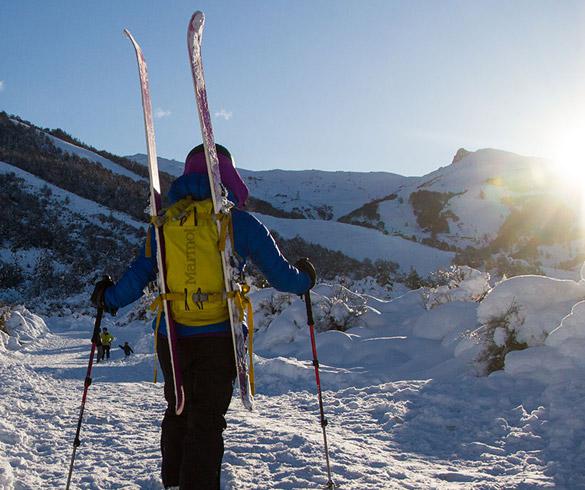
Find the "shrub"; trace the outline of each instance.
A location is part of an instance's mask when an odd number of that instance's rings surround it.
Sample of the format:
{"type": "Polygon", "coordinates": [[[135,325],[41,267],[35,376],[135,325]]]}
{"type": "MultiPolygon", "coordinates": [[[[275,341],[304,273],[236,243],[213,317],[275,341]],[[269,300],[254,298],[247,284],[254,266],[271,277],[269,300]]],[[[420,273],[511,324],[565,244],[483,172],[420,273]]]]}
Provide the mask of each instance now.
{"type": "Polygon", "coordinates": [[[383,231],[385,226],[383,221],[381,219],[379,212],[379,204],[388,201],[395,200],[398,196],[394,193],[378,199],[377,199],[365,204],[359,208],[338,219],[339,222],[353,224],[370,228],[378,229],[383,231]]]}
{"type": "Polygon", "coordinates": [[[2,287],[8,289],[13,288],[17,288],[21,284],[24,279],[23,274],[21,269],[16,262],[12,263],[7,263],[0,261],[0,284],[2,284],[2,287]]]}
{"type": "Polygon", "coordinates": [[[336,285],[331,296],[323,296],[319,302],[318,317],[315,324],[319,326],[318,331],[338,330],[343,332],[356,325],[358,318],[367,311],[367,302],[364,297],[340,285],[336,285]]]}
{"type": "Polygon", "coordinates": [[[511,351],[527,349],[528,345],[517,340],[517,328],[523,324],[524,320],[520,315],[520,307],[516,302],[512,302],[509,308],[503,314],[490,318],[486,324],[481,327],[480,332],[480,340],[485,346],[476,359],[476,360],[484,374],[489,374],[504,368],[505,356],[511,351]]]}
{"type": "Polygon", "coordinates": [[[406,275],[402,281],[406,287],[412,290],[418,289],[427,285],[427,284],[414,268],[411,269],[408,275],[406,275]]]}
{"type": "Polygon", "coordinates": [[[422,295],[426,308],[430,309],[441,304],[457,301],[480,302],[490,290],[490,286],[489,282],[490,274],[476,270],[467,266],[452,266],[447,270],[440,270],[431,274],[427,281],[428,287],[423,290],[422,295]]]}
{"type": "Polygon", "coordinates": [[[512,258],[503,254],[499,254],[485,261],[485,267],[491,271],[495,276],[504,277],[512,277],[520,275],[527,275],[531,274],[538,275],[545,275],[538,262],[531,263],[524,260],[512,258]]]}
{"type": "Polygon", "coordinates": [[[294,295],[286,293],[275,293],[269,297],[259,303],[258,308],[266,311],[267,314],[272,315],[277,315],[283,312],[287,307],[291,305],[294,295]]]}
{"type": "Polygon", "coordinates": [[[9,333],[6,326],[6,322],[10,316],[11,312],[11,308],[7,306],[0,304],[0,331],[5,333],[7,334],[9,333]]]}

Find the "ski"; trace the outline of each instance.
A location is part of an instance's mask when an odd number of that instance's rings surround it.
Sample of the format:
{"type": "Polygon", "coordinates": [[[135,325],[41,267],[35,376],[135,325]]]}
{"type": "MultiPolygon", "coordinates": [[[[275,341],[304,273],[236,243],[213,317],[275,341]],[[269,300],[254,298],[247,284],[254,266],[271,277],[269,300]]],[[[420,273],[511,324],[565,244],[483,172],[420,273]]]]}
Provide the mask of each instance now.
{"type": "MultiPolygon", "coordinates": [[[[201,46],[205,17],[202,12],[196,11],[189,22],[188,33],[188,49],[194,85],[195,94],[211,190],[214,211],[216,215],[229,213],[232,205],[228,200],[222,186],[219,166],[207,98],[201,52],[201,46]]],[[[239,272],[234,265],[233,246],[229,233],[225,248],[221,253],[225,288],[228,295],[228,304],[238,381],[241,401],[246,409],[253,410],[254,402],[251,390],[246,355],[246,342],[242,321],[239,317],[234,298],[234,293],[241,292],[241,287],[237,280],[239,272]]],[[[216,223],[221,234],[221,226],[219,218],[216,223]]]]}
{"type": "MultiPolygon", "coordinates": [[[[130,39],[135,51],[138,65],[143,109],[150,181],[150,207],[152,216],[157,218],[160,214],[162,209],[161,187],[160,183],[156,150],[154,128],[152,114],[152,106],[150,94],[147,66],[140,46],[128,30],[124,28],[124,34],[130,39]]],[[[184,408],[185,398],[178,355],[176,330],[174,322],[170,313],[170,306],[169,301],[163,299],[163,305],[173,376],[174,391],[176,400],[175,409],[177,415],[181,414],[184,408]]],[[[158,269],[158,283],[161,295],[165,295],[168,290],[166,283],[166,273],[164,239],[157,226],[154,226],[156,242],[156,253],[158,269]]]]}

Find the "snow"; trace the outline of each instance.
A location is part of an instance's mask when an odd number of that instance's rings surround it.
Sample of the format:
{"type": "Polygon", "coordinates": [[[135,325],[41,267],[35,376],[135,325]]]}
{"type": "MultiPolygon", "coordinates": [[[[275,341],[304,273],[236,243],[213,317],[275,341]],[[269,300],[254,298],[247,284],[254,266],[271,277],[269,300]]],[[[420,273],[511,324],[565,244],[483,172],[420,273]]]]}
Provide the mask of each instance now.
{"type": "MultiPolygon", "coordinates": [[[[488,275],[463,266],[444,286],[388,293],[366,278],[358,284],[319,284],[312,294],[333,477],[340,487],[350,489],[442,489],[585,488],[585,270],[561,271],[558,263],[576,257],[584,240],[538,247],[548,276],[519,276],[494,284],[488,275]],[[477,359],[491,348],[505,349],[512,338],[524,348],[504,353],[502,370],[481,377],[477,359]]],[[[37,316],[32,305],[0,308],[0,488],[9,490],[60,488],[65,484],[87,365],[93,320],[84,297],[71,297],[59,316],[37,316]]],[[[251,293],[256,312],[255,350],[257,410],[248,414],[234,398],[229,413],[222,481],[223,490],[267,488],[297,489],[322,487],[326,480],[314,374],[304,301],[265,288],[251,293]]],[[[391,175],[305,172],[242,172],[256,195],[289,210],[327,208],[334,218],[396,190],[399,197],[379,204],[381,218],[403,234],[423,237],[407,201],[408,193],[420,188],[444,192],[462,192],[447,205],[461,220],[450,222],[452,240],[478,242],[494,234],[509,212],[502,199],[529,191],[496,185],[499,174],[516,185],[530,172],[529,187],[547,183],[546,165],[540,160],[484,149],[422,178],[406,178],[391,175]]],[[[115,317],[103,320],[116,337],[111,360],[94,366],[73,479],[74,488],[160,489],[159,430],[164,408],[162,386],[152,384],[154,356],[150,313],[143,314],[145,301],[138,306],[125,308],[115,317]],[[126,360],[117,345],[128,341],[136,353],[126,360]]],[[[260,220],[285,238],[299,237],[359,259],[385,259],[399,263],[403,273],[415,268],[423,277],[440,268],[448,269],[454,255],[375,230],[327,220],[291,220],[259,215],[260,220]]],[[[48,185],[54,198],[99,224],[98,214],[109,214],[137,228],[143,224],[49,184],[13,166],[0,162],[0,171],[23,177],[32,193],[48,185]]],[[[57,141],[58,146],[125,175],[131,172],[81,148],[57,141]]],[[[0,251],[0,258],[32,267],[41,250],[0,251]]],[[[174,174],[182,172],[182,165],[170,162],[166,169],[174,174]]],[[[33,305],[46,312],[48,305],[33,305]]]]}
{"type": "Polygon", "coordinates": [[[283,170],[253,171],[241,169],[240,172],[250,190],[252,196],[269,202],[281,209],[288,211],[308,209],[330,208],[332,219],[337,219],[373,200],[388,196],[398,187],[413,180],[413,177],[406,177],[386,172],[329,172],[313,170],[303,171],[287,171],[283,170]]]}
{"type": "Polygon", "coordinates": [[[470,153],[458,162],[439,169],[420,178],[424,180],[423,188],[443,192],[447,191],[459,193],[468,190],[471,184],[485,183],[489,180],[493,182],[491,185],[497,186],[498,178],[507,177],[503,184],[506,188],[522,184],[527,186],[536,185],[543,186],[551,181],[552,171],[549,161],[541,158],[523,156],[510,152],[493,149],[482,149],[470,153]],[[531,177],[529,182],[519,182],[527,177],[531,177]]]}
{"type": "Polygon", "coordinates": [[[63,151],[63,152],[75,155],[101,165],[103,167],[117,174],[128,177],[135,181],[143,181],[147,182],[149,180],[138,175],[122,166],[111,161],[94,152],[62,140],[49,134],[45,133],[46,136],[52,141],[55,146],[63,151]]]}
{"type": "MultiPolygon", "coordinates": [[[[580,255],[584,242],[582,238],[563,243],[542,244],[537,248],[547,276],[518,276],[494,284],[487,274],[462,266],[445,285],[408,292],[400,284],[392,294],[375,285],[371,277],[354,284],[319,284],[312,294],[333,478],[345,489],[480,489],[585,488],[585,269],[561,270],[559,265],[580,255]],[[504,350],[503,369],[482,377],[478,359],[491,349],[504,350]],[[505,351],[512,339],[522,350],[505,351]]],[[[67,298],[59,315],[39,317],[33,310],[50,311],[47,305],[3,306],[0,310],[0,488],[8,490],[62,488],[65,484],[87,365],[93,321],[85,296],[67,298]]],[[[326,481],[314,372],[304,302],[297,297],[265,289],[252,292],[256,321],[255,350],[257,409],[249,414],[234,398],[229,413],[221,489],[298,489],[322,487],[326,481]]],[[[460,220],[449,220],[450,233],[438,238],[461,245],[482,244],[495,236],[510,210],[507,200],[540,193],[559,193],[547,161],[488,149],[470,153],[459,161],[422,177],[403,177],[386,173],[241,171],[254,195],[288,211],[303,211],[316,218],[321,210],[335,219],[371,201],[396,193],[396,198],[379,203],[378,212],[388,231],[424,238],[407,198],[418,189],[454,193],[447,206],[460,220]]],[[[160,489],[160,422],[164,409],[162,385],[152,383],[154,356],[150,313],[143,302],[103,321],[116,336],[111,360],[94,366],[73,479],[73,488],[160,489]],[[118,346],[127,340],[136,352],[126,360],[118,346]]],[[[385,259],[399,263],[403,273],[415,268],[422,276],[450,266],[454,254],[371,229],[327,220],[290,220],[259,215],[259,219],[285,238],[299,237],[358,259],[385,259]]],[[[49,184],[9,164],[0,162],[0,173],[16,173],[33,193],[47,186],[65,207],[100,224],[98,214],[109,214],[139,229],[144,224],[49,184]]],[[[51,137],[56,146],[135,180],[144,179],[97,154],[51,137]]],[[[31,268],[43,251],[0,249],[0,258],[31,268]]],[[[183,163],[160,159],[161,170],[180,176],[183,163]]]]}
{"type": "Polygon", "coordinates": [[[4,348],[13,350],[20,349],[22,345],[45,336],[48,332],[47,327],[43,319],[27,310],[27,309],[21,306],[8,311],[4,322],[4,328],[0,332],[0,349],[4,348]]]}
{"type": "MultiPolygon", "coordinates": [[[[333,479],[343,488],[442,489],[584,488],[585,482],[585,283],[566,281],[537,276],[523,276],[499,282],[483,297],[486,277],[468,269],[430,309],[427,302],[438,289],[412,291],[388,301],[352,292],[336,284],[319,284],[313,296],[333,479]],[[494,316],[505,314],[513,301],[523,321],[509,322],[530,347],[506,354],[504,370],[477,377],[469,345],[481,348],[469,334],[494,316]],[[330,321],[345,329],[323,331],[330,321]]],[[[250,414],[234,399],[229,412],[222,480],[222,489],[288,488],[317,488],[326,482],[311,352],[303,300],[267,289],[252,293],[258,319],[256,337],[257,409],[250,414]]],[[[62,487],[65,483],[87,363],[93,318],[82,311],[62,316],[40,318],[21,306],[12,310],[7,323],[15,349],[0,348],[0,488],[11,489],[62,487]]],[[[129,306],[116,317],[103,320],[116,337],[111,360],[94,366],[73,479],[74,488],[160,489],[159,424],[164,409],[161,385],[151,384],[153,359],[150,314],[145,319],[129,306]],[[126,360],[117,345],[128,340],[137,353],[126,360]]],[[[495,330],[495,343],[505,343],[507,331],[495,330]]]]}
{"type": "Polygon", "coordinates": [[[553,346],[559,346],[567,341],[579,341],[585,339],[585,326],[582,320],[585,316],[585,301],[581,301],[573,306],[570,313],[563,318],[559,326],[554,330],[550,334],[545,341],[546,345],[553,346]]]}
{"type": "Polygon", "coordinates": [[[374,261],[378,259],[390,260],[399,264],[402,271],[408,273],[412,267],[421,275],[425,276],[441,268],[448,268],[455,254],[440,250],[417,243],[397,236],[387,235],[375,230],[358,226],[337,222],[322,220],[305,220],[278,218],[255,213],[260,221],[286,239],[290,239],[298,236],[307,241],[342,253],[358,260],[370,259],[374,261]]]}

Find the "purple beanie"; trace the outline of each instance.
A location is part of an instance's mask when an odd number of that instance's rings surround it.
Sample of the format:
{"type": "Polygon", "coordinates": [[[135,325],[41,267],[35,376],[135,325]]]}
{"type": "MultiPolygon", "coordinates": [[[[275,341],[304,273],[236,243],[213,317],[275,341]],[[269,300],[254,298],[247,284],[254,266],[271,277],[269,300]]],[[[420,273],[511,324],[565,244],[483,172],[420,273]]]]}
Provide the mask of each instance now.
{"type": "MultiPolygon", "coordinates": [[[[222,182],[227,188],[236,198],[238,207],[243,208],[248,197],[249,192],[247,187],[235,167],[232,156],[226,148],[216,143],[216,148],[219,162],[220,174],[222,182]]],[[[203,174],[207,174],[207,167],[203,145],[199,145],[191,150],[186,159],[183,175],[194,173],[203,174]]]]}

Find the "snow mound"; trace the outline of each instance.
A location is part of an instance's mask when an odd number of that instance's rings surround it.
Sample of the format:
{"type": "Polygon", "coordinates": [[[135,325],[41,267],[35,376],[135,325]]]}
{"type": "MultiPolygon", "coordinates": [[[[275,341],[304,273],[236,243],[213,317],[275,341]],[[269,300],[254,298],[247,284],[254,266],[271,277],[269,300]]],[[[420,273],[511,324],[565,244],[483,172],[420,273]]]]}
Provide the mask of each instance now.
{"type": "Polygon", "coordinates": [[[546,337],[559,326],[562,320],[571,310],[576,303],[585,298],[585,283],[568,280],[554,279],[542,276],[527,275],[514,277],[502,282],[489,292],[478,308],[478,320],[480,324],[487,324],[494,318],[505,315],[512,308],[517,310],[516,318],[512,327],[515,331],[518,341],[525,343],[529,346],[538,346],[543,345],[546,337]]]}
{"type": "Polygon", "coordinates": [[[427,311],[414,322],[413,333],[417,337],[434,340],[438,340],[445,344],[450,344],[468,329],[475,324],[477,312],[477,304],[470,302],[457,301],[449,303],[441,304],[431,311],[427,311]]]}
{"type": "Polygon", "coordinates": [[[42,318],[32,313],[23,306],[18,306],[13,309],[3,312],[5,319],[3,326],[0,330],[0,346],[10,350],[18,350],[25,344],[45,336],[48,332],[48,328],[42,318]]]}
{"type": "Polygon", "coordinates": [[[546,345],[555,347],[559,347],[565,343],[578,340],[581,341],[585,340],[585,301],[581,301],[573,306],[570,313],[567,316],[563,318],[560,324],[547,338],[545,342],[546,345]]]}
{"type": "Polygon", "coordinates": [[[546,339],[543,346],[523,351],[509,353],[506,359],[506,372],[514,376],[534,378],[546,383],[560,382],[564,379],[570,379],[585,369],[585,301],[581,301],[573,306],[569,314],[562,319],[558,327],[554,329],[546,339]]]}

